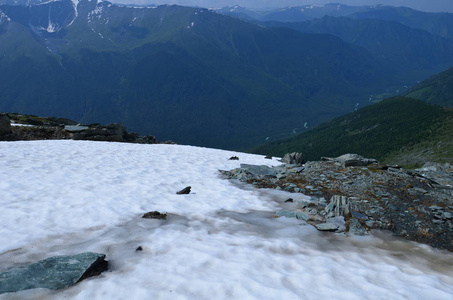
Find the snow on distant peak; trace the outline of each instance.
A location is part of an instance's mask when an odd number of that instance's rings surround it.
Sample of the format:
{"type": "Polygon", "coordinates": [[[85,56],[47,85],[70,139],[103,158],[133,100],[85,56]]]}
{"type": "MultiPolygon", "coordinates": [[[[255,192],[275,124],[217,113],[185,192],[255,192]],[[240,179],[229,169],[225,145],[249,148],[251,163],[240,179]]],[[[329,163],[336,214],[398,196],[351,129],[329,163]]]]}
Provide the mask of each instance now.
{"type": "Polygon", "coordinates": [[[51,22],[49,22],[48,27],[47,26],[46,31],[49,33],[53,33],[58,31],[58,27],[57,24],[55,24],[51,22]]]}
{"type": "Polygon", "coordinates": [[[8,22],[12,20],[4,13],[2,13],[4,12],[0,10],[0,21],[2,21],[6,19],[8,22]]]}
{"type": "Polygon", "coordinates": [[[73,4],[74,10],[74,19],[67,25],[70,26],[71,26],[76,19],[77,19],[78,15],[78,11],[77,7],[80,0],[71,0],[73,4]]]}
{"type": "Polygon", "coordinates": [[[35,4],[37,5],[44,5],[55,2],[61,2],[61,0],[48,0],[50,1],[46,1],[39,3],[35,4]]]}

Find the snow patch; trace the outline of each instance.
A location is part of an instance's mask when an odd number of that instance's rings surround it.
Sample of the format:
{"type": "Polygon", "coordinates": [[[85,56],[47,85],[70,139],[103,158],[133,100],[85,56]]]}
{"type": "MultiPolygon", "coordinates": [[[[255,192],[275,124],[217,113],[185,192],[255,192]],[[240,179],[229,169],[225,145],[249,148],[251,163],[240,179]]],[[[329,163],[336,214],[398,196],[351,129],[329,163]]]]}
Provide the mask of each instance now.
{"type": "Polygon", "coordinates": [[[77,7],[80,0],[72,0],[74,11],[74,19],[67,25],[70,26],[71,26],[77,18],[78,16],[78,9],[77,7]]]}
{"type": "Polygon", "coordinates": [[[0,21],[5,19],[9,22],[12,20],[4,13],[0,10],[0,21]]]}
{"type": "Polygon", "coordinates": [[[176,145],[149,145],[80,141],[34,141],[30,142],[0,142],[0,266],[5,269],[51,256],[89,251],[106,253],[113,270],[68,288],[56,291],[38,289],[2,295],[8,299],[267,299],[333,299],[389,299],[450,299],[453,292],[453,254],[393,237],[389,234],[376,232],[372,237],[350,237],[322,233],[300,220],[274,217],[282,202],[290,197],[296,200],[310,200],[307,196],[272,190],[258,190],[223,179],[217,171],[237,168],[241,163],[263,165],[279,165],[278,159],[267,160],[262,156],[206,148],[176,145]],[[140,219],[142,214],[154,210],[169,214],[166,221],[140,219]],[[192,185],[192,192],[187,195],[176,195],[176,191],[192,185]],[[238,156],[240,161],[227,160],[232,156],[238,156]],[[139,245],[144,251],[135,252],[139,245]]]}
{"type": "Polygon", "coordinates": [[[49,22],[48,27],[47,26],[46,31],[49,33],[53,33],[58,31],[58,27],[57,24],[52,24],[54,23],[49,22]]]}

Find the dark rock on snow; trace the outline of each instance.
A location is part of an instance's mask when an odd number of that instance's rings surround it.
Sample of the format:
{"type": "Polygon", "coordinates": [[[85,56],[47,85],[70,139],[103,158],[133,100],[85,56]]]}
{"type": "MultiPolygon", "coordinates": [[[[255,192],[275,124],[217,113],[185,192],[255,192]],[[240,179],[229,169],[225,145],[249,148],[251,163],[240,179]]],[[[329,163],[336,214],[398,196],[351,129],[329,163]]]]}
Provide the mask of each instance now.
{"type": "Polygon", "coordinates": [[[151,212],[145,213],[142,217],[142,218],[149,219],[161,219],[165,220],[167,216],[167,214],[163,214],[157,211],[153,211],[151,212]]]}
{"type": "Polygon", "coordinates": [[[181,195],[182,194],[189,194],[191,191],[191,186],[189,186],[181,190],[176,193],[177,194],[181,195]]]}
{"type": "Polygon", "coordinates": [[[71,286],[89,277],[98,275],[108,269],[108,261],[105,260],[105,254],[87,252],[70,256],[59,256],[51,257],[41,261],[20,267],[13,268],[0,274],[0,293],[14,292],[23,290],[36,288],[59,289],[71,286]]]}
{"type": "Polygon", "coordinates": [[[239,160],[239,157],[235,156],[233,156],[228,159],[230,160],[239,160]]]}

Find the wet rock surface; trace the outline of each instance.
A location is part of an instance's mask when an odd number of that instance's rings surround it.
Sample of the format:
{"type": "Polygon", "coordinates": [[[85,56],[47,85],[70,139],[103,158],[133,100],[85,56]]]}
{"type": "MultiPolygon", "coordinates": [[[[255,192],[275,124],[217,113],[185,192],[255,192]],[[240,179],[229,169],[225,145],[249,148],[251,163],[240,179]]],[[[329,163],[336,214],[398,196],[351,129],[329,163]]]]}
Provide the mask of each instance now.
{"type": "Polygon", "coordinates": [[[59,289],[71,286],[89,277],[96,276],[100,274],[108,269],[108,263],[105,259],[105,254],[88,252],[70,256],[59,256],[51,257],[41,261],[27,265],[10,269],[0,274],[0,294],[36,288],[59,289]]]}
{"type": "MultiPolygon", "coordinates": [[[[332,222],[333,218],[343,217],[345,221],[345,229],[349,234],[362,235],[373,229],[391,230],[394,234],[410,240],[428,244],[434,247],[453,251],[453,166],[446,164],[427,164],[423,168],[413,171],[393,166],[382,165],[371,159],[359,158],[359,164],[355,157],[352,166],[349,160],[328,159],[306,163],[302,166],[288,164],[270,168],[274,170],[274,176],[268,171],[266,175],[250,172],[250,167],[221,172],[231,179],[236,179],[253,185],[258,188],[272,188],[311,196],[312,201],[308,203],[285,203],[285,211],[278,212],[276,216],[295,217],[308,215],[308,223],[315,225],[332,222]]],[[[321,228],[328,227],[334,230],[332,225],[322,225],[321,228]]],[[[343,232],[340,225],[335,232],[343,232]]]]}

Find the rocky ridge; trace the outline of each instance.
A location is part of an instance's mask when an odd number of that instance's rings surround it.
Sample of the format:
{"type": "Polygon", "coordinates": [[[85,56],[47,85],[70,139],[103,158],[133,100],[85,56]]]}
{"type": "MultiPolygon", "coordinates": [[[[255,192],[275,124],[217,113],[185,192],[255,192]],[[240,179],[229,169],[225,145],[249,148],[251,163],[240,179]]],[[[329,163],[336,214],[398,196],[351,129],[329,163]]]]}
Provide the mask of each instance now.
{"type": "Polygon", "coordinates": [[[427,163],[424,167],[413,171],[394,166],[380,164],[375,160],[349,154],[335,158],[324,158],[320,161],[311,161],[304,164],[283,164],[277,167],[255,166],[242,164],[240,168],[221,172],[231,179],[236,179],[253,185],[258,188],[272,188],[311,196],[311,202],[296,202],[290,199],[282,203],[283,209],[277,212],[276,216],[293,217],[304,220],[313,225],[319,230],[342,232],[349,232],[349,234],[364,235],[373,229],[391,230],[394,234],[410,240],[428,244],[434,247],[453,251],[453,166],[446,164],[427,163]]]}
{"type": "Polygon", "coordinates": [[[0,141],[36,140],[51,139],[69,139],[78,140],[109,141],[148,144],[154,144],[158,142],[155,136],[141,136],[136,133],[128,133],[125,126],[118,123],[114,123],[106,125],[96,124],[84,125],[78,124],[71,120],[60,118],[45,118],[27,115],[13,114],[0,114],[0,141]]]}

